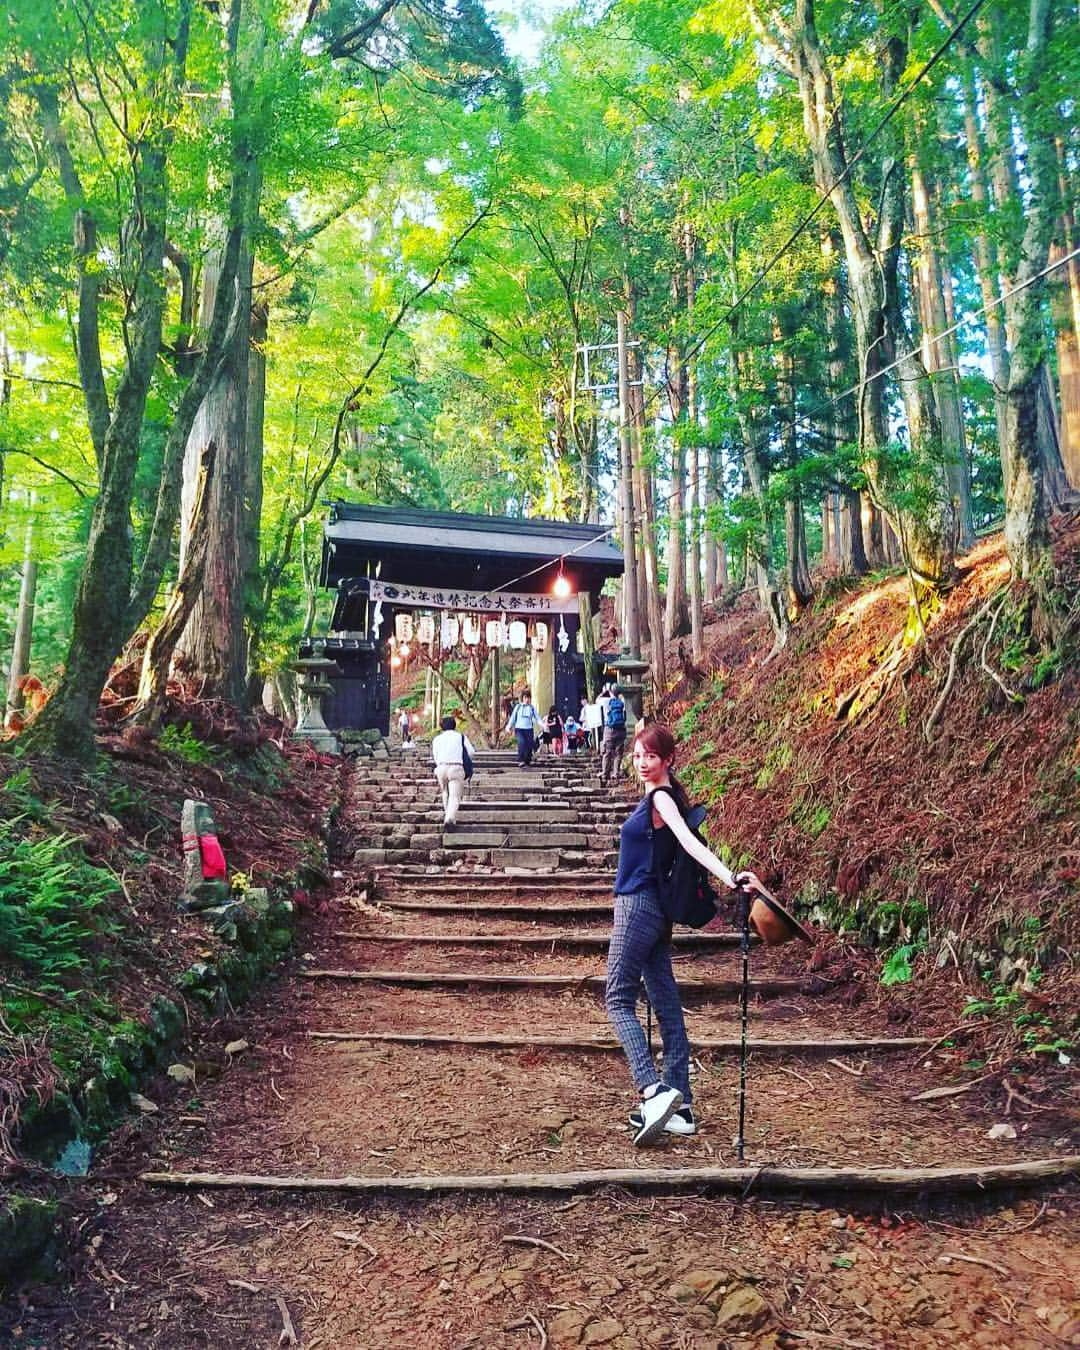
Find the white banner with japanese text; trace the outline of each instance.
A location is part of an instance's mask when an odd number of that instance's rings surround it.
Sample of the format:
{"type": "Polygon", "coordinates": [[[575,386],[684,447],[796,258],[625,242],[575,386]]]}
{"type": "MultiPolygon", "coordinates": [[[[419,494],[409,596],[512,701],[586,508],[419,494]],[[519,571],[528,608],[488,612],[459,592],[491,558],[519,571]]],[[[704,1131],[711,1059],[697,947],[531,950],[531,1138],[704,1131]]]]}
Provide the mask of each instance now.
{"type": "Polygon", "coordinates": [[[367,581],[371,601],[398,608],[440,609],[533,616],[578,613],[578,600],[575,594],[560,599],[552,595],[496,591],[476,591],[415,585],[404,585],[372,578],[367,581]]]}

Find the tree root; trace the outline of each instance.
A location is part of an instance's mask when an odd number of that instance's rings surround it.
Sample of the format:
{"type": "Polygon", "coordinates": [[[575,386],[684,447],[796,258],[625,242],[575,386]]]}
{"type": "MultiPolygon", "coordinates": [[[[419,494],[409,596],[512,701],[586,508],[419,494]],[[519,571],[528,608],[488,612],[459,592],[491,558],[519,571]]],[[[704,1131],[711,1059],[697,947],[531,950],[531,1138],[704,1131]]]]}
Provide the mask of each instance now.
{"type": "Polygon", "coordinates": [[[933,742],[933,730],[941,716],[951,693],[959,667],[959,655],[965,640],[987,614],[997,598],[1001,595],[1004,604],[1004,597],[1001,591],[995,591],[962,630],[955,640],[951,649],[947,676],[941,691],[923,725],[924,737],[928,744],[933,742]]]}

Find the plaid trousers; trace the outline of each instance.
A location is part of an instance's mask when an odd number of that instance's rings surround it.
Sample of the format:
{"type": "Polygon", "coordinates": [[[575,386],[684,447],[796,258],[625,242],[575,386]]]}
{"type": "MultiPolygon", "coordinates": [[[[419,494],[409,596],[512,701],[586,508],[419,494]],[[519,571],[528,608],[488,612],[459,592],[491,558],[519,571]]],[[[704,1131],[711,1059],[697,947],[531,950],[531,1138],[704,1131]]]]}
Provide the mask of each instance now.
{"type": "Polygon", "coordinates": [[[669,923],[654,896],[648,893],[615,896],[614,925],[608,955],[605,1002],[608,1016],[628,1060],[635,1084],[641,1091],[659,1079],[636,1008],[642,978],[660,1027],[664,1053],[663,1082],[681,1091],[685,1103],[692,1101],[689,1077],[690,1049],[678,990],[672,967],[669,923]]]}

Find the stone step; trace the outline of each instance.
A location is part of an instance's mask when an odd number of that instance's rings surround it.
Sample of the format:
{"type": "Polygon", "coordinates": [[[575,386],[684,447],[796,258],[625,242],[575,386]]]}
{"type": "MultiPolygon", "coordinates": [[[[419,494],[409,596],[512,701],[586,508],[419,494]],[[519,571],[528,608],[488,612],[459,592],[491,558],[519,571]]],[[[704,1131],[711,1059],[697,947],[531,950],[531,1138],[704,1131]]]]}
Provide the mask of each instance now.
{"type": "MultiPolygon", "coordinates": [[[[518,830],[514,832],[492,832],[477,826],[475,831],[466,833],[448,832],[439,837],[440,843],[436,845],[448,850],[479,848],[525,850],[534,848],[553,849],[577,849],[584,852],[610,846],[609,841],[592,841],[588,837],[570,832],[556,832],[552,827],[535,833],[518,830]]],[[[413,847],[421,847],[419,840],[429,836],[415,836],[413,847]]]]}
{"type": "Polygon", "coordinates": [[[614,885],[615,874],[613,870],[583,870],[576,874],[572,882],[561,877],[554,885],[532,878],[514,878],[510,880],[489,873],[437,872],[411,867],[388,866],[377,869],[377,883],[389,882],[403,891],[419,887],[428,890],[460,890],[466,887],[471,891],[495,890],[578,889],[585,887],[601,887],[609,893],[614,885]]]}
{"type": "Polygon", "coordinates": [[[592,822],[582,823],[557,817],[547,821],[538,816],[527,816],[522,820],[507,821],[497,818],[493,821],[478,821],[472,818],[445,827],[444,833],[451,834],[500,833],[504,838],[507,834],[524,835],[535,833],[546,837],[553,834],[568,835],[576,839],[584,837],[609,840],[616,836],[618,827],[612,822],[592,822]]]}

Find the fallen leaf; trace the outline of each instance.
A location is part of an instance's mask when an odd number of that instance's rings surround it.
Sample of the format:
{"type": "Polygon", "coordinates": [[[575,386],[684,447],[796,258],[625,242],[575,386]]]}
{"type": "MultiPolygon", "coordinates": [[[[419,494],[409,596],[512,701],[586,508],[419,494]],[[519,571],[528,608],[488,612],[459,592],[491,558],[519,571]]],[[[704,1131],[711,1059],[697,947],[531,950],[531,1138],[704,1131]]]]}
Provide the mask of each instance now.
{"type": "Polygon", "coordinates": [[[237,1039],[226,1044],[225,1049],[225,1053],[230,1056],[236,1055],[242,1053],[250,1048],[248,1040],[242,1039],[237,1039]]]}
{"type": "Polygon", "coordinates": [[[157,1113],[159,1109],[158,1105],[141,1094],[133,1091],[130,1095],[130,1104],[145,1114],[150,1114],[157,1113]]]}
{"type": "Polygon", "coordinates": [[[993,1141],[1006,1140],[1015,1140],[1017,1137],[1017,1130],[1011,1123],[1005,1122],[994,1124],[987,1133],[987,1138],[993,1141]]]}
{"type": "Polygon", "coordinates": [[[173,1063],[167,1070],[167,1075],[179,1083],[187,1083],[195,1081],[195,1073],[194,1069],[181,1063],[173,1063]]]}

